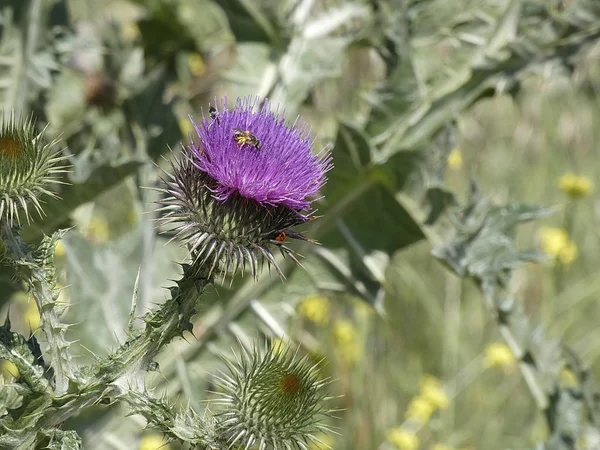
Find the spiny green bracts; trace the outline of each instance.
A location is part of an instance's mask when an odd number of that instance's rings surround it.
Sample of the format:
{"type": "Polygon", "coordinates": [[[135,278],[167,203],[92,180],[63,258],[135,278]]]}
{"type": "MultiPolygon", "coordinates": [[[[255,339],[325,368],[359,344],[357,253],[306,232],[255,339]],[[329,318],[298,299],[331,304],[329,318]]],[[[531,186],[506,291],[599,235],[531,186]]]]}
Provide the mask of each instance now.
{"type": "Polygon", "coordinates": [[[20,213],[24,215],[27,222],[31,222],[31,212],[29,206],[33,206],[39,215],[43,216],[43,209],[40,203],[39,197],[44,194],[56,198],[56,194],[49,190],[49,184],[60,183],[59,176],[67,171],[61,163],[68,157],[61,155],[61,149],[56,148],[57,140],[46,142],[44,138],[45,128],[41,133],[36,132],[34,119],[30,117],[23,119],[16,119],[13,112],[9,118],[3,116],[0,131],[0,220],[4,220],[12,226],[14,222],[21,223],[20,213]]]}
{"type": "Polygon", "coordinates": [[[296,359],[296,352],[268,343],[263,350],[256,349],[250,354],[244,350],[240,356],[236,355],[235,363],[225,360],[230,373],[219,378],[217,384],[220,388],[219,397],[216,401],[222,412],[216,415],[218,431],[227,442],[228,448],[284,449],[292,450],[309,448],[309,442],[320,443],[316,435],[321,432],[331,432],[330,428],[322,423],[324,418],[331,415],[332,411],[325,408],[322,403],[327,399],[321,393],[322,387],[329,382],[320,378],[318,366],[311,363],[307,357],[296,359]]]}

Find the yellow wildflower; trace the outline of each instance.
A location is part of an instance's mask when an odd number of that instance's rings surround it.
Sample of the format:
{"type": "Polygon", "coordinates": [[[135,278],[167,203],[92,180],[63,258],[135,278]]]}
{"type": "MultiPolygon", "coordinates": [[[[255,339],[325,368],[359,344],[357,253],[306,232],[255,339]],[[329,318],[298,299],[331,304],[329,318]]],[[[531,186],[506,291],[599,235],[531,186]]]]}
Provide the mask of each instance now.
{"type": "Polygon", "coordinates": [[[152,433],[144,436],[141,441],[139,446],[139,450],[169,450],[173,447],[167,442],[165,440],[162,434],[158,433],[152,433]]]}
{"type": "Polygon", "coordinates": [[[325,296],[314,294],[307,297],[300,302],[298,308],[300,315],[301,315],[317,325],[323,326],[329,322],[329,301],[325,296]]]}
{"type": "Polygon", "coordinates": [[[421,378],[421,396],[437,409],[446,409],[449,405],[450,401],[439,380],[432,376],[426,375],[421,378]]]}
{"type": "Polygon", "coordinates": [[[188,67],[190,72],[193,76],[198,77],[202,75],[206,72],[206,66],[202,57],[199,53],[195,52],[188,55],[188,67]]]}
{"type": "Polygon", "coordinates": [[[420,444],[419,439],[415,434],[410,431],[406,430],[402,428],[394,428],[387,431],[386,435],[386,439],[392,444],[399,450],[417,450],[420,444]]]}
{"type": "Polygon", "coordinates": [[[0,375],[1,375],[5,378],[15,378],[19,376],[19,371],[15,364],[7,360],[1,360],[0,363],[0,375]]]}
{"type": "Polygon", "coordinates": [[[487,346],[485,352],[485,366],[489,368],[494,367],[503,367],[514,366],[516,359],[507,345],[500,343],[492,343],[487,346]]]}
{"type": "Polygon", "coordinates": [[[558,262],[562,264],[570,264],[576,259],[578,252],[576,244],[570,240],[567,231],[561,228],[549,227],[542,227],[539,232],[543,251],[554,258],[558,262]]]}
{"type": "Polygon", "coordinates": [[[406,412],[404,417],[408,420],[413,420],[420,423],[424,424],[428,422],[434,412],[435,412],[436,408],[426,397],[418,396],[413,398],[409,404],[406,412]]]}
{"type": "Polygon", "coordinates": [[[579,198],[591,194],[594,188],[593,182],[587,177],[568,172],[558,179],[558,187],[572,198],[579,198]]]}
{"type": "Polygon", "coordinates": [[[333,327],[333,333],[337,344],[353,344],[357,338],[354,326],[350,321],[346,320],[340,320],[336,321],[333,327]]]}
{"type": "Polygon", "coordinates": [[[357,342],[357,336],[353,323],[347,320],[338,320],[333,326],[333,334],[337,352],[341,357],[344,360],[349,363],[354,363],[359,359],[360,355],[359,346],[357,342]]]}
{"type": "Polygon", "coordinates": [[[463,164],[463,158],[461,150],[459,148],[455,148],[453,149],[452,149],[448,156],[448,167],[452,170],[458,170],[462,168],[463,164]]]}

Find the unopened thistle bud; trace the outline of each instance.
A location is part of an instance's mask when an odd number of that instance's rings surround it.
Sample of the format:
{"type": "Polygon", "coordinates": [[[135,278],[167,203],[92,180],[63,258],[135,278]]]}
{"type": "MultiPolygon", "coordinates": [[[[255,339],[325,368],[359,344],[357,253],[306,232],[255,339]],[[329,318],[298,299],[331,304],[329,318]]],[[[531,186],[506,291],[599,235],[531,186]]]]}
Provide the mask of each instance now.
{"type": "Polygon", "coordinates": [[[31,206],[42,217],[43,211],[39,198],[44,194],[53,197],[57,197],[50,189],[50,185],[54,183],[60,183],[59,176],[67,170],[60,164],[66,157],[60,155],[62,150],[56,148],[57,140],[46,142],[43,138],[44,131],[37,134],[33,118],[18,119],[12,114],[10,118],[3,117],[0,132],[0,221],[5,221],[12,226],[15,221],[20,224],[22,213],[28,223],[31,219],[31,206]]]}
{"type": "Polygon", "coordinates": [[[176,225],[176,236],[187,243],[194,261],[203,264],[210,264],[210,272],[217,270],[225,273],[248,269],[253,276],[257,276],[260,265],[266,261],[281,274],[270,248],[276,247],[297,262],[293,251],[285,244],[289,238],[309,240],[292,228],[315,218],[311,205],[326,180],[325,173],[332,167],[330,154],[327,147],[314,156],[311,150],[313,143],[308,126],[298,118],[291,126],[285,123],[284,114],[270,112],[268,101],[259,110],[258,99],[239,99],[231,111],[224,100],[220,110],[210,106],[208,117],[204,117],[199,125],[193,122],[194,134],[188,147],[183,149],[181,157],[172,163],[172,169],[165,180],[167,188],[161,190],[168,195],[160,202],[165,213],[160,219],[163,223],[176,225]]]}
{"type": "Polygon", "coordinates": [[[216,402],[221,411],[216,416],[219,432],[230,448],[283,449],[307,449],[310,443],[319,443],[318,435],[331,432],[330,428],[321,422],[332,413],[324,408],[325,397],[321,393],[322,388],[327,382],[320,379],[318,369],[307,358],[297,359],[295,354],[288,348],[282,350],[267,343],[263,351],[255,349],[252,354],[244,352],[233,363],[225,360],[230,373],[220,378],[217,383],[221,391],[216,402]]]}

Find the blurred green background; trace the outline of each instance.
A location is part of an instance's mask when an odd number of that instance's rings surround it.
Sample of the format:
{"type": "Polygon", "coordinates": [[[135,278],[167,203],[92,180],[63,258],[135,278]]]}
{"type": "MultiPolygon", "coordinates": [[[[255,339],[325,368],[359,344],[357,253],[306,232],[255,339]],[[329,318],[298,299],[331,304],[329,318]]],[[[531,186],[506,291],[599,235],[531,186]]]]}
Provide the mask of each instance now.
{"type": "MultiPolygon", "coordinates": [[[[210,406],[212,375],[222,366],[217,355],[268,336],[297,343],[316,359],[325,357],[324,375],[334,378],[330,388],[338,418],[331,422],[339,434],[321,438],[334,449],[525,449],[552,438],[554,431],[538,408],[486,303],[477,277],[459,277],[433,257],[431,251],[451,239],[456,224],[446,207],[467,202],[473,180],[480,187],[480,202],[507,204],[513,202],[554,207],[552,214],[521,228],[510,248],[539,248],[549,256],[538,264],[515,264],[506,291],[516,296],[532,324],[520,330],[552,361],[558,338],[599,378],[600,204],[594,187],[599,171],[600,7],[595,1],[421,0],[111,0],[5,0],[0,2],[0,98],[4,108],[36,114],[40,127],[49,123],[49,133],[60,134],[73,167],[68,186],[61,187],[62,201],[47,201],[47,217],[22,231],[31,242],[60,227],[74,226],[57,250],[67,323],[74,323],[69,335],[82,366],[123,342],[136,273],[141,264],[139,315],[166,298],[166,288],[178,277],[185,251],[156,230],[152,210],[157,193],[139,186],[157,186],[160,167],[191,131],[188,114],[198,118],[214,98],[259,95],[286,109],[291,120],[299,114],[312,124],[318,150],[331,142],[335,167],[318,208],[324,217],[305,228],[323,246],[297,247],[306,257],[301,268],[284,262],[285,282],[267,273],[256,283],[248,278],[216,285],[209,293],[215,306],[194,318],[194,333],[171,344],[158,360],[161,369],[147,378],[148,387],[201,411],[210,406]]],[[[64,427],[77,430],[88,449],[180,448],[145,429],[143,420],[117,405],[102,405],[86,411],[64,427]]],[[[0,266],[0,305],[24,334],[40,320],[33,302],[0,266]]],[[[600,449],[600,432],[587,424],[580,426],[576,441],[550,448],[600,449]]],[[[549,370],[561,386],[579,386],[576,371],[558,363],[549,370]]]]}

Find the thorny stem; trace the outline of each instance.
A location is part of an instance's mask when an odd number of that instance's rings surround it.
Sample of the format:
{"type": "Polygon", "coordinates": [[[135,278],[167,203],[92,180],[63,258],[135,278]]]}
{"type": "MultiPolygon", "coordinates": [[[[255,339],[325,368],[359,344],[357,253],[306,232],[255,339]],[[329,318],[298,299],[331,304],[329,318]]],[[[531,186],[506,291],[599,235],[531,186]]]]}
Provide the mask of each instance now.
{"type": "Polygon", "coordinates": [[[128,405],[132,413],[142,415],[153,428],[171,438],[181,440],[192,445],[196,450],[211,450],[225,448],[225,443],[220,441],[219,437],[210,432],[208,428],[204,426],[204,421],[192,411],[188,412],[187,415],[183,415],[166,400],[154,398],[141,392],[134,391],[130,391],[121,397],[124,402],[128,405]]]}
{"type": "Polygon", "coordinates": [[[182,279],[178,282],[176,287],[171,288],[171,297],[158,309],[149,313],[143,317],[145,327],[132,333],[128,340],[118,348],[115,352],[99,362],[96,366],[94,371],[100,380],[119,386],[124,389],[142,389],[145,371],[157,370],[154,359],[161,349],[177,336],[181,336],[186,331],[192,331],[191,317],[199,311],[201,294],[211,281],[208,275],[209,264],[205,264],[199,269],[192,266],[185,269],[182,279]]]}
{"type": "Polygon", "coordinates": [[[48,269],[39,266],[16,230],[4,221],[0,221],[0,228],[1,236],[9,256],[14,262],[19,276],[28,286],[32,293],[37,305],[40,315],[40,326],[47,341],[50,358],[50,364],[54,371],[55,379],[55,395],[61,395],[67,392],[69,379],[74,380],[76,376],[76,370],[69,351],[69,343],[65,338],[66,326],[61,323],[55,308],[56,302],[55,296],[56,292],[52,280],[53,276],[48,277],[48,269]]]}
{"type": "Polygon", "coordinates": [[[91,369],[85,368],[78,372],[71,360],[67,342],[64,338],[66,326],[61,323],[54,307],[55,300],[51,281],[54,275],[48,273],[50,269],[36,261],[32,252],[21,239],[17,231],[2,220],[0,224],[0,237],[5,246],[6,255],[12,259],[19,275],[30,287],[40,312],[42,329],[46,337],[51,364],[55,374],[56,386],[49,405],[38,419],[35,429],[25,434],[19,434],[18,439],[22,444],[16,448],[26,450],[36,443],[36,429],[53,429],[82,410],[97,403],[105,397],[128,400],[127,395],[144,396],[143,381],[146,370],[156,370],[152,362],[159,351],[173,339],[192,329],[190,319],[199,310],[201,293],[211,281],[206,272],[211,264],[203,265],[204,268],[188,267],[176,287],[171,288],[171,297],[160,307],[144,316],[145,327],[130,333],[130,338],[112,354],[96,363],[91,369]]]}
{"type": "MultiPolygon", "coordinates": [[[[547,392],[538,382],[540,374],[539,368],[533,360],[527,360],[522,357],[527,353],[519,343],[520,341],[517,337],[518,333],[512,329],[511,324],[501,322],[499,314],[493,315],[497,320],[501,334],[513,354],[519,361],[519,367],[523,377],[538,407],[542,411],[546,411],[550,404],[547,392]]],[[[425,216],[416,203],[405,194],[398,194],[397,199],[411,216],[419,223],[424,223],[425,216]]],[[[442,237],[430,227],[422,227],[427,239],[433,247],[439,246],[443,241],[442,237]]],[[[478,285],[485,297],[487,303],[492,311],[497,309],[498,300],[488,296],[482,285],[478,283],[478,285]]]]}

